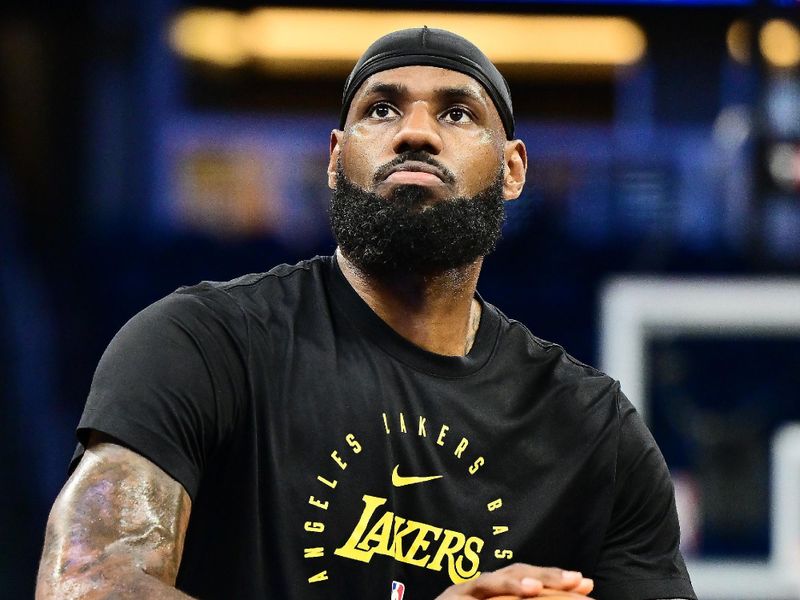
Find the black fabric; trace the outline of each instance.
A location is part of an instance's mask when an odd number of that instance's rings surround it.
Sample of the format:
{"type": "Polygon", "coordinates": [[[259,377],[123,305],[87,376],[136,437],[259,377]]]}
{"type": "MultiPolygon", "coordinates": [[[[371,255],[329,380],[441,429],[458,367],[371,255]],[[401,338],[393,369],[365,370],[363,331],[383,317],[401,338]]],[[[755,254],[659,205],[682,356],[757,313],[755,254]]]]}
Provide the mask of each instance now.
{"type": "MultiPolygon", "coordinates": [[[[520,561],[579,570],[597,581],[597,600],[694,597],[678,547],[679,533],[668,470],[651,436],[613,379],[570,358],[561,347],[540,340],[486,302],[473,348],[466,357],[442,357],[413,346],[378,318],[347,283],[333,258],[324,257],[223,283],[206,283],[179,290],[136,315],[113,340],[98,367],[78,433],[83,444],[92,429],[108,433],[162,467],[184,486],[194,501],[177,587],[200,598],[390,598],[392,581],[404,584],[407,598],[433,598],[454,581],[520,561]],[[397,487],[391,482],[393,470],[402,477],[434,478],[397,487]]],[[[72,467],[84,451],[79,444],[72,467]]]]}
{"type": "Polygon", "coordinates": [[[346,80],[343,95],[339,128],[344,129],[348,110],[355,93],[366,79],[378,72],[405,66],[437,66],[466,74],[477,80],[486,90],[498,111],[508,139],[513,139],[515,126],[509,85],[497,68],[479,48],[461,36],[445,30],[423,27],[392,32],[378,39],[363,54],[346,80]]]}

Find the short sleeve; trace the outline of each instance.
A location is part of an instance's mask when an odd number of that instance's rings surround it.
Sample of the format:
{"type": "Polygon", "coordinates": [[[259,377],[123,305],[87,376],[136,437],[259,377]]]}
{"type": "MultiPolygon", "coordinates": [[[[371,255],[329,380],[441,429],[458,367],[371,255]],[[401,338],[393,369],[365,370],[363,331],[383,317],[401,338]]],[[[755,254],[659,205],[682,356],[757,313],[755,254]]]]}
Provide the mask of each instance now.
{"type": "Polygon", "coordinates": [[[224,303],[224,292],[207,290],[204,295],[179,291],[148,307],[126,323],[109,344],[96,369],[87,400],[77,431],[79,442],[70,469],[74,468],[82,456],[90,431],[94,430],[114,437],[122,444],[153,462],[178,481],[194,500],[205,465],[231,432],[245,391],[244,369],[246,341],[242,339],[242,316],[231,306],[232,300],[224,303]]]}
{"type": "Polygon", "coordinates": [[[619,391],[617,400],[620,423],[619,443],[616,470],[614,500],[610,521],[595,572],[595,591],[592,595],[599,600],[652,600],[666,598],[696,599],[679,547],[680,533],[672,484],[666,463],[655,441],[639,415],[624,395],[619,391]]]}

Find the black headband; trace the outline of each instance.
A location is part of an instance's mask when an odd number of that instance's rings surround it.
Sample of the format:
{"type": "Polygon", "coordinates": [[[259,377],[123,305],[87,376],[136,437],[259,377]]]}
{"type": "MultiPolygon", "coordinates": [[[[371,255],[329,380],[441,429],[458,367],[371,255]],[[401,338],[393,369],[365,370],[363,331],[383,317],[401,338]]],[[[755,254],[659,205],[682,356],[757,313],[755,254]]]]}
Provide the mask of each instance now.
{"type": "Polygon", "coordinates": [[[372,75],[378,72],[405,66],[436,66],[460,72],[472,77],[483,86],[491,98],[498,112],[509,140],[514,137],[514,120],[510,89],[506,81],[495,66],[481,50],[464,38],[449,31],[424,27],[392,32],[378,39],[363,54],[346,80],[343,96],[339,128],[344,129],[346,118],[352,99],[363,82],[372,75]]]}

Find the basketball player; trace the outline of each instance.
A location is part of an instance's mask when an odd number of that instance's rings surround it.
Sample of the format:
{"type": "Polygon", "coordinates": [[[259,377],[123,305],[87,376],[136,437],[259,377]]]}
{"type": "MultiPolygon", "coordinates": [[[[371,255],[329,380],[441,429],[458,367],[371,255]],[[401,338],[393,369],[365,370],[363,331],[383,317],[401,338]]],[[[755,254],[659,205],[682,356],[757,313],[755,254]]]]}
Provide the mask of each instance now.
{"type": "Polygon", "coordinates": [[[571,358],[560,346],[541,340],[481,298],[475,290],[483,258],[496,246],[503,218],[503,204],[520,196],[527,168],[525,144],[515,137],[511,96],[504,78],[476,46],[450,32],[425,28],[395,32],[373,43],[346,80],[340,123],[330,137],[331,222],[338,244],[337,253],[229,281],[182,288],[136,315],[113,339],[98,366],[80,424],[72,474],[51,510],[38,579],[37,598],[402,598],[481,599],[503,594],[535,598],[544,588],[614,600],[695,597],[678,548],[679,532],[669,474],[653,439],[613,379],[571,358]]]}

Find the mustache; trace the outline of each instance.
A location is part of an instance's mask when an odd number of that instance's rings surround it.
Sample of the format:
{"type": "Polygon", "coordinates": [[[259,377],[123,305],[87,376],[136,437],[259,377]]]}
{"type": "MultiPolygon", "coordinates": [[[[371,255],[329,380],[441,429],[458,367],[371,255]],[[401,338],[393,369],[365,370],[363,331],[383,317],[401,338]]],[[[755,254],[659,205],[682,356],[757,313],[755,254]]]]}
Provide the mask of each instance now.
{"type": "Polygon", "coordinates": [[[428,153],[423,151],[407,151],[402,153],[387,163],[378,168],[373,178],[373,182],[377,184],[384,180],[394,168],[408,161],[416,161],[431,165],[439,171],[442,179],[445,183],[451,184],[455,182],[456,178],[455,174],[428,153]]]}

